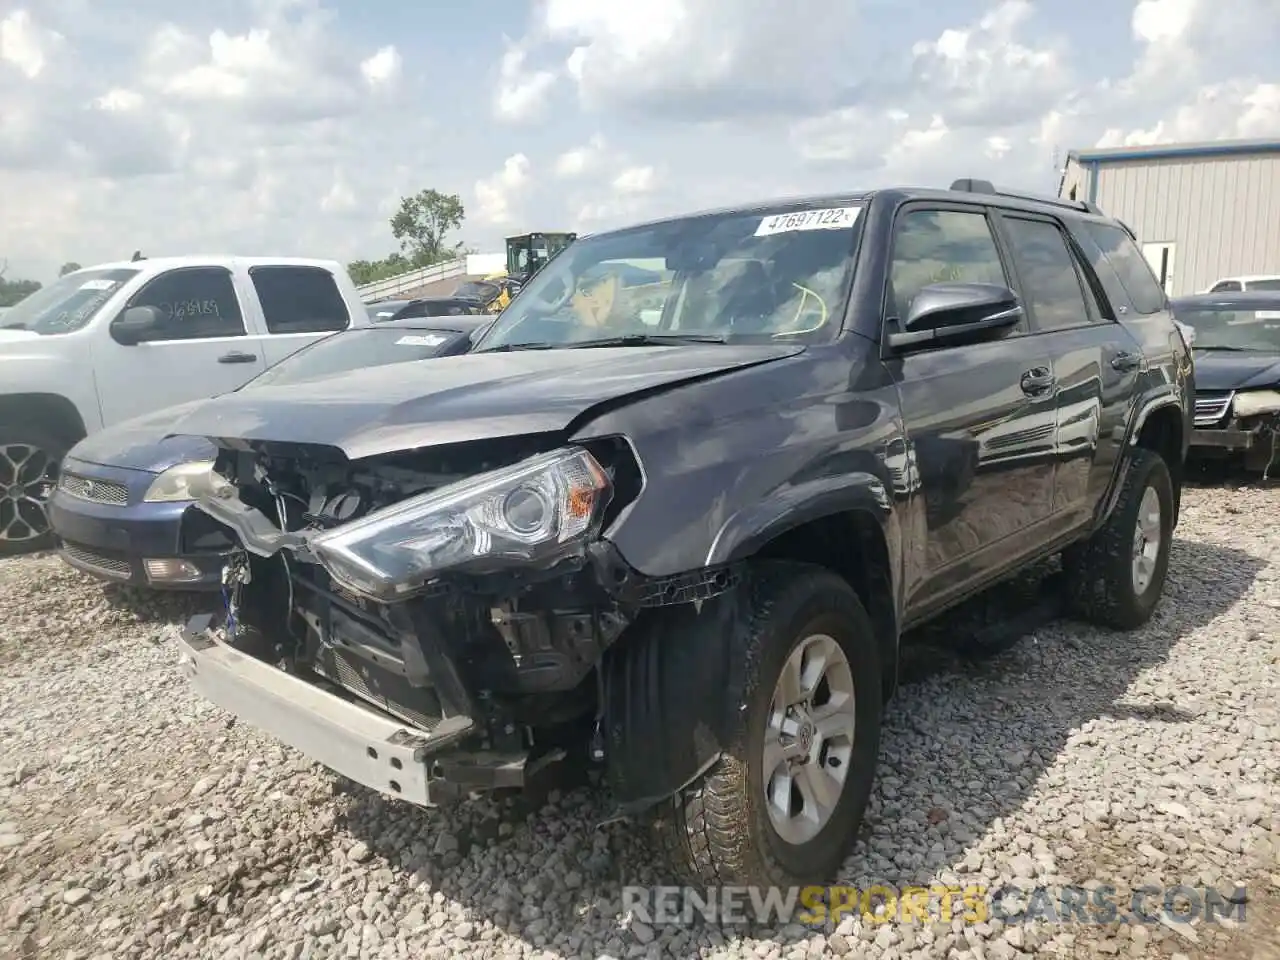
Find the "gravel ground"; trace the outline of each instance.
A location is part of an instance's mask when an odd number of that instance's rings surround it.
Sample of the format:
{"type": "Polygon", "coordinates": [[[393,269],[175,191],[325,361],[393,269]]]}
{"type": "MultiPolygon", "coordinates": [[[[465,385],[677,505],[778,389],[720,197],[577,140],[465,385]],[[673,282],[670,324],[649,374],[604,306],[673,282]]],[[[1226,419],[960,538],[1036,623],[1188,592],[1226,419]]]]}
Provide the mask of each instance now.
{"type": "Polygon", "coordinates": [[[353,788],[190,695],[176,663],[174,623],[194,607],[192,600],[142,597],[102,588],[46,557],[0,563],[0,957],[492,958],[503,957],[954,957],[1007,959],[1026,954],[1280,958],[1280,802],[1280,489],[1189,489],[1165,599],[1147,629],[1121,636],[1064,622],[1050,622],[996,657],[965,661],[925,645],[912,649],[908,682],[890,709],[879,778],[864,838],[846,864],[846,879],[861,884],[1109,884],[1121,891],[1144,884],[1249,889],[1245,921],[1140,924],[862,923],[846,917],[836,928],[654,928],[621,911],[621,883],[652,883],[650,851],[625,824],[599,827],[607,802],[590,784],[541,797],[476,801],[452,810],[422,812],[353,788]]]}

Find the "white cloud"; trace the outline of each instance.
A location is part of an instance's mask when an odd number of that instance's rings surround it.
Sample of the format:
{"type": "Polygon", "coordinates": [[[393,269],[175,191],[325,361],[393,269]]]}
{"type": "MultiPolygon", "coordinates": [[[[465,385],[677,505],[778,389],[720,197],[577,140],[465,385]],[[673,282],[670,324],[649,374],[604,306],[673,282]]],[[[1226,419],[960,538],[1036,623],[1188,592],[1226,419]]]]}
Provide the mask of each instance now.
{"type": "Polygon", "coordinates": [[[0,20],[0,60],[15,68],[29,80],[34,80],[44,71],[51,49],[62,41],[61,35],[54,31],[41,29],[34,23],[30,13],[23,9],[17,9],[0,20]]]}
{"type": "Polygon", "coordinates": [[[859,34],[859,6],[846,0],[795,0],[782,6],[770,0],[655,0],[643,5],[597,3],[590,0],[547,0],[539,8],[531,37],[573,47],[564,64],[586,107],[616,110],[645,110],[673,117],[716,118],[748,101],[757,109],[787,110],[805,104],[824,103],[840,93],[859,34]]]}
{"type": "Polygon", "coordinates": [[[320,201],[320,209],[326,213],[341,213],[351,211],[357,207],[358,201],[356,196],[343,172],[337,171],[330,189],[320,201]]]}
{"type": "Polygon", "coordinates": [[[1022,122],[1036,117],[1047,103],[1065,94],[1070,88],[1072,80],[1060,53],[1051,46],[1020,42],[1019,32],[1026,26],[1033,9],[1030,0],[1005,0],[969,27],[944,29],[934,40],[917,42],[912,49],[916,96],[946,105],[947,122],[953,126],[989,126],[1022,122]]]}
{"type": "Polygon", "coordinates": [[[654,188],[655,172],[652,166],[637,166],[625,169],[616,175],[612,182],[612,187],[616,192],[624,194],[632,194],[647,193],[654,188]]]}
{"type": "Polygon", "coordinates": [[[361,62],[360,68],[365,81],[371,86],[378,86],[387,84],[394,81],[398,76],[402,67],[401,57],[395,46],[389,45],[381,48],[373,55],[361,62]]]}
{"type": "Polygon", "coordinates": [[[561,154],[556,160],[553,168],[556,175],[563,178],[578,177],[593,170],[601,160],[606,146],[604,138],[596,133],[585,145],[573,148],[561,154]]]}
{"type": "Polygon", "coordinates": [[[145,99],[137,91],[121,88],[114,88],[93,100],[93,106],[102,110],[114,112],[124,112],[138,110],[144,105],[145,99]]]}
{"type": "Polygon", "coordinates": [[[490,177],[476,181],[474,189],[479,208],[478,215],[482,222],[497,226],[505,226],[513,221],[514,213],[512,206],[529,182],[530,166],[529,158],[521,152],[507,158],[501,170],[490,177]]]}
{"type": "Polygon", "coordinates": [[[549,70],[527,70],[525,66],[526,52],[518,46],[509,45],[500,61],[498,85],[494,96],[493,110],[496,117],[506,122],[525,123],[541,118],[545,112],[549,94],[556,81],[556,74],[549,70]]]}
{"type": "Polygon", "coordinates": [[[391,251],[395,243],[375,199],[392,184],[404,194],[423,187],[421,170],[392,180],[386,169],[369,165],[370,149],[380,142],[423,136],[431,122],[418,111],[408,115],[401,95],[383,83],[374,91],[368,80],[394,77],[397,60],[387,45],[363,47],[342,34],[316,0],[250,0],[240,20],[202,30],[187,23],[148,23],[127,6],[107,11],[72,0],[54,0],[3,20],[3,61],[0,65],[0,196],[4,196],[0,257],[9,259],[10,270],[45,279],[66,259],[87,263],[126,256],[139,246],[152,255],[210,250],[347,257],[391,251]],[[22,71],[9,68],[15,58],[26,65],[22,71]]]}
{"type": "Polygon", "coordinates": [[[223,248],[253,253],[373,257],[395,248],[386,222],[402,197],[427,187],[461,195],[469,216],[459,239],[493,250],[509,225],[604,228],[635,219],[773,195],[910,182],[943,185],[960,176],[980,176],[1026,189],[1053,190],[1067,149],[1102,144],[1280,135],[1280,84],[1273,65],[1280,38],[1276,0],[1080,0],[1065,7],[1031,0],[972,0],[962,6],[899,0],[659,0],[640,8],[573,0],[537,0],[526,28],[485,47],[459,43],[457,37],[494,36],[485,11],[473,4],[433,12],[408,55],[406,18],[376,10],[356,16],[332,0],[227,0],[188,9],[146,0],[15,0],[0,15],[0,259],[46,280],[63,261],[223,248]],[[521,127],[519,138],[493,130],[494,118],[521,127]]]}

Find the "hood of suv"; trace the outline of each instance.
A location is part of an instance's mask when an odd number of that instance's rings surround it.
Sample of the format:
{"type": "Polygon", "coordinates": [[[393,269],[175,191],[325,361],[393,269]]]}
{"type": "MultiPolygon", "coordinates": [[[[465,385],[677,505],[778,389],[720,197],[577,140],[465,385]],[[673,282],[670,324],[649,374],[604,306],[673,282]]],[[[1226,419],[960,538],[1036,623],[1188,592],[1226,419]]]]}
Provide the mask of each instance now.
{"type": "Polygon", "coordinates": [[[210,399],[174,422],[167,433],[216,438],[331,446],[353,460],[385,453],[476,440],[562,431],[596,405],[796,355],[805,347],[791,344],[737,345],[719,344],[530,350],[507,353],[478,353],[365,369],[280,387],[261,386],[210,399]]]}
{"type": "Polygon", "coordinates": [[[1194,350],[1195,382],[1197,390],[1224,391],[1270,387],[1280,382],[1280,353],[1238,352],[1206,350],[1194,350]]]}

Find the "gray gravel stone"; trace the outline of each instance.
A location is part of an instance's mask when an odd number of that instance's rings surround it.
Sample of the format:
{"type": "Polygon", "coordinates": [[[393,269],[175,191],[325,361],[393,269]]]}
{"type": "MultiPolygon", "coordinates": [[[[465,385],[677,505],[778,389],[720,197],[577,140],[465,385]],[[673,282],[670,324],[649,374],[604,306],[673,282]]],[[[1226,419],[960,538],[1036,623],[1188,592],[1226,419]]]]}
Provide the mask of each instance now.
{"type": "Polygon", "coordinates": [[[974,662],[927,645],[909,649],[902,686],[886,715],[880,771],[864,832],[840,879],[863,886],[1098,884],[1216,884],[1224,896],[1246,885],[1250,921],[1242,927],[1164,922],[1141,927],[1072,923],[1036,927],[999,922],[872,923],[847,915],[832,929],[671,928],[624,915],[621,883],[656,884],[652,852],[626,824],[595,829],[611,808],[597,788],[556,791],[538,811],[504,796],[423,812],[348,784],[193,696],[174,659],[177,624],[210,600],[130,594],[103,588],[47,557],[0,561],[0,921],[0,956],[337,960],[696,957],[702,960],[838,957],[1012,960],[1024,956],[1226,956],[1258,934],[1254,919],[1279,898],[1280,662],[1280,534],[1270,522],[1242,523],[1242,518],[1280,517],[1280,490],[1189,488],[1185,493],[1166,596],[1149,625],[1124,636],[1060,620],[1042,627],[999,656],[974,662]]]}

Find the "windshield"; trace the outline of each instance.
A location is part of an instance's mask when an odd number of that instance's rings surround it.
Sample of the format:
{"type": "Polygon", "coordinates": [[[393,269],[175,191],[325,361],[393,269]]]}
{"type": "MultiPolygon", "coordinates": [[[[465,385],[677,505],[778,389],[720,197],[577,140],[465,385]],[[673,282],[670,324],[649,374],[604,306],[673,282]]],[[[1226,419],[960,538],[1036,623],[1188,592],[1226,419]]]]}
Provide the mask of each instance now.
{"type": "Polygon", "coordinates": [[[367,304],[366,309],[372,322],[385,322],[395,317],[397,313],[413,301],[400,300],[398,301],[384,301],[367,304]]]}
{"type": "Polygon", "coordinates": [[[489,283],[473,281],[464,281],[457,286],[452,295],[461,298],[472,298],[486,301],[497,296],[499,291],[497,286],[489,283]]]}
{"type": "Polygon", "coordinates": [[[24,329],[44,335],[68,333],[84,327],[120,286],[139,273],[138,269],[119,268],[98,270],[83,270],[61,278],[49,286],[36,291],[5,312],[0,320],[0,325],[7,328],[24,329]]]}
{"type": "Polygon", "coordinates": [[[483,350],[531,345],[576,346],[623,336],[640,336],[758,342],[782,338],[806,340],[828,339],[838,333],[862,207],[853,204],[835,208],[792,207],[781,211],[708,215],[672,220],[577,240],[545,266],[501,315],[477,348],[483,350]]]}
{"type": "Polygon", "coordinates": [[[1280,278],[1270,278],[1261,280],[1249,281],[1245,284],[1247,290],[1252,291],[1256,291],[1273,292],[1280,291],[1280,278]]]}
{"type": "Polygon", "coordinates": [[[1176,312],[1177,319],[1195,329],[1195,349],[1208,349],[1280,352],[1280,297],[1270,309],[1230,307],[1184,308],[1176,312]]]}
{"type": "Polygon", "coordinates": [[[379,327],[351,330],[333,334],[287,357],[248,383],[245,387],[280,386],[363,368],[431,358],[465,335],[457,331],[445,329],[379,327]]]}

